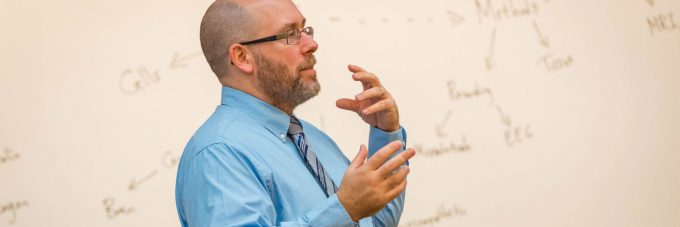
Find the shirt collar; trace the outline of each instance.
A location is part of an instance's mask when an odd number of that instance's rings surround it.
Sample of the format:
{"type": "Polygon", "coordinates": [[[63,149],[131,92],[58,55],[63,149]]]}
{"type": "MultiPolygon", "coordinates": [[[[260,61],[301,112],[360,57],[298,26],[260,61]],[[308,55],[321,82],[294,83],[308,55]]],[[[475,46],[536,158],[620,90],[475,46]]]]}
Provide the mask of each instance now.
{"type": "Polygon", "coordinates": [[[290,122],[290,116],[284,112],[268,103],[242,91],[229,87],[223,86],[222,91],[221,104],[238,108],[247,115],[253,118],[257,122],[264,126],[267,130],[283,142],[285,142],[290,122]]]}

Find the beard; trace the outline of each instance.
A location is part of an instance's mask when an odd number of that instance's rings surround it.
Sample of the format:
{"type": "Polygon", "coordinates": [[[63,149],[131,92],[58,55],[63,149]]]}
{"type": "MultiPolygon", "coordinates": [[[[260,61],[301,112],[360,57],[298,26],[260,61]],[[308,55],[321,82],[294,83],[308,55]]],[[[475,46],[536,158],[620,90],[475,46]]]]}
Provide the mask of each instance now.
{"type": "Polygon", "coordinates": [[[318,94],[320,90],[320,85],[315,76],[306,80],[301,78],[300,71],[307,69],[311,69],[316,63],[315,57],[313,55],[308,58],[301,64],[292,70],[285,65],[260,55],[255,55],[255,59],[258,66],[259,73],[257,75],[258,83],[260,90],[272,100],[274,106],[288,108],[292,109],[310,99],[318,94]]]}

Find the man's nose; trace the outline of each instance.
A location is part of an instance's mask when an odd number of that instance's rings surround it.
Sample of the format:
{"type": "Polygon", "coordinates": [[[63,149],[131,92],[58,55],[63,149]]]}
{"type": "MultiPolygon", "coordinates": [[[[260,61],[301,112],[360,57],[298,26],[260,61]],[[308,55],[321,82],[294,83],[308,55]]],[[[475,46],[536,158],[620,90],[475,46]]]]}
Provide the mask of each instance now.
{"type": "Polygon", "coordinates": [[[303,55],[310,55],[314,53],[318,48],[318,43],[310,36],[305,33],[302,33],[300,38],[301,40],[300,45],[301,43],[302,47],[301,52],[302,50],[303,55]]]}

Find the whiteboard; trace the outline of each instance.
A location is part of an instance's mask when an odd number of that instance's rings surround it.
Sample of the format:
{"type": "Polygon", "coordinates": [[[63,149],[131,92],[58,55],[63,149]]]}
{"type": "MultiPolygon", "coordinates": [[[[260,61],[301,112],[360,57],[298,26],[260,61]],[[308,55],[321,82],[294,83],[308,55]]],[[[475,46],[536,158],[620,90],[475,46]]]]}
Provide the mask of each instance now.
{"type": "MultiPolygon", "coordinates": [[[[322,88],[320,95],[299,107],[295,113],[327,132],[350,159],[367,140],[368,128],[356,115],[335,108],[335,99],[355,96],[362,87],[352,80],[346,64],[356,64],[376,73],[398,102],[403,126],[408,130],[408,144],[419,149],[412,162],[405,208],[400,226],[680,226],[680,117],[680,1],[666,0],[589,1],[574,0],[360,1],[322,1],[300,0],[295,2],[316,32],[314,37],[319,43],[317,71],[322,88]]],[[[220,86],[199,50],[198,27],[210,0],[32,1],[3,0],[0,4],[0,51],[0,226],[179,226],[173,199],[177,159],[191,135],[219,103],[220,86]]]]}

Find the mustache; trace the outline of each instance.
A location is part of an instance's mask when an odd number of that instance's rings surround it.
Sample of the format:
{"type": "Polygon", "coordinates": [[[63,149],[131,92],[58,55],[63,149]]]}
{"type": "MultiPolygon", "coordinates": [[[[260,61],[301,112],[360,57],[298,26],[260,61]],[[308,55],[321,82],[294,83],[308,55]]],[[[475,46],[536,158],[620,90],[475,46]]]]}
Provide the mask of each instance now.
{"type": "Polygon", "coordinates": [[[300,71],[308,69],[312,69],[315,64],[317,63],[316,59],[314,55],[311,55],[309,58],[305,59],[305,60],[302,64],[297,67],[297,71],[300,71]]]}

